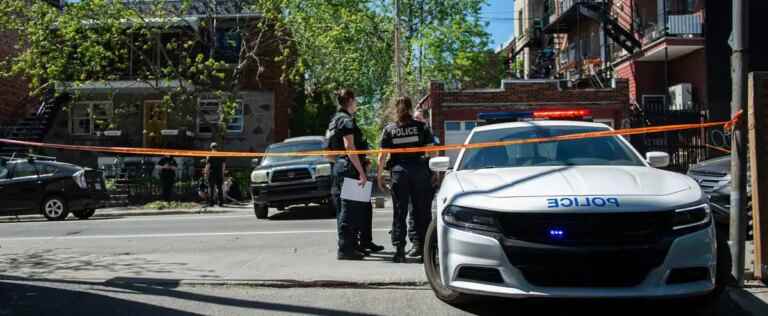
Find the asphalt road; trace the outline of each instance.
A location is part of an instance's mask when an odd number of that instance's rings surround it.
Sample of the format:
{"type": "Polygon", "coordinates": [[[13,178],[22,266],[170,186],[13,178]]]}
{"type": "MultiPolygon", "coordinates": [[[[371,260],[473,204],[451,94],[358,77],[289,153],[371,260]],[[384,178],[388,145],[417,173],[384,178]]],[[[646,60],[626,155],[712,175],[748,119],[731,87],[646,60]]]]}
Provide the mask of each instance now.
{"type": "Polygon", "coordinates": [[[421,263],[395,264],[388,261],[392,251],[387,233],[391,224],[391,209],[377,210],[374,216],[375,240],[389,247],[385,252],[362,262],[340,262],[335,259],[335,219],[325,218],[317,208],[300,208],[281,213],[273,212],[271,220],[257,220],[247,205],[216,214],[116,217],[79,221],[50,222],[35,219],[0,223],[0,315],[201,315],[307,314],[314,315],[455,315],[478,314],[562,315],[650,315],[658,313],[684,315],[743,315],[726,296],[710,308],[692,309],[677,302],[597,300],[593,301],[549,300],[514,301],[493,299],[460,309],[438,302],[424,283],[425,279],[421,263]]]}

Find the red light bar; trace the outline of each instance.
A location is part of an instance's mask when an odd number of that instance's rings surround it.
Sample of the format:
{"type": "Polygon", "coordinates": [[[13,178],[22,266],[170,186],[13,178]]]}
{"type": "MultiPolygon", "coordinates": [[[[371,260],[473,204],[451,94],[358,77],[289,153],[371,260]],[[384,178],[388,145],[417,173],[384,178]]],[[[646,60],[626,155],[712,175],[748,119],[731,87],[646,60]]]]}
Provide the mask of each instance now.
{"type": "Polygon", "coordinates": [[[574,118],[585,118],[593,116],[591,110],[587,109],[579,109],[577,110],[542,110],[533,112],[533,117],[536,119],[551,119],[574,118]]]}

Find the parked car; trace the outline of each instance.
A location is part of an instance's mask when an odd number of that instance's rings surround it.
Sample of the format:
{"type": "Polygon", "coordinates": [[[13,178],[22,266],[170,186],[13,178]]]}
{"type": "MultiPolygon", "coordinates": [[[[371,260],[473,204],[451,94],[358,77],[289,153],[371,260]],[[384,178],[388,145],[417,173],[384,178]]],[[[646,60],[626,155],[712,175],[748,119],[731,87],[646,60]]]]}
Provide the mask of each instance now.
{"type": "MultiPolygon", "coordinates": [[[[295,205],[321,204],[329,215],[335,215],[335,206],[331,197],[331,177],[332,164],[323,156],[307,157],[289,157],[269,156],[261,160],[254,159],[254,168],[251,175],[251,190],[254,207],[254,212],[257,218],[263,219],[268,217],[268,208],[274,207],[282,210],[295,205]]],[[[283,142],[271,145],[266,149],[267,153],[301,152],[322,150],[325,146],[325,138],[321,136],[309,136],[288,139],[283,142]]]]}
{"type": "MultiPolygon", "coordinates": [[[[693,298],[696,303],[716,297],[729,276],[730,260],[726,239],[716,234],[705,195],[690,177],[661,169],[669,164],[669,154],[649,151],[644,158],[624,138],[616,136],[462,150],[452,167],[448,157],[431,158],[431,170],[448,172],[436,197],[438,215],[428,229],[424,252],[424,263],[428,281],[439,299],[452,304],[465,303],[476,295],[516,298],[693,298]]],[[[466,144],[536,138],[611,130],[604,124],[566,121],[532,121],[488,125],[475,128],[467,138],[466,144]]]]}
{"type": "Polygon", "coordinates": [[[54,161],[47,157],[35,156],[21,158],[0,158],[0,211],[0,215],[41,214],[48,220],[64,220],[71,213],[80,219],[87,219],[94,215],[96,209],[103,207],[109,198],[102,172],[66,163],[54,161]]]}
{"type": "MultiPolygon", "coordinates": [[[[712,209],[716,222],[722,225],[727,225],[730,221],[730,215],[731,165],[730,155],[725,156],[703,161],[691,167],[687,174],[695,180],[699,185],[704,193],[709,196],[709,203],[712,209]]],[[[751,183],[748,173],[747,190],[747,212],[749,225],[747,238],[752,239],[752,212],[751,183]]]]}

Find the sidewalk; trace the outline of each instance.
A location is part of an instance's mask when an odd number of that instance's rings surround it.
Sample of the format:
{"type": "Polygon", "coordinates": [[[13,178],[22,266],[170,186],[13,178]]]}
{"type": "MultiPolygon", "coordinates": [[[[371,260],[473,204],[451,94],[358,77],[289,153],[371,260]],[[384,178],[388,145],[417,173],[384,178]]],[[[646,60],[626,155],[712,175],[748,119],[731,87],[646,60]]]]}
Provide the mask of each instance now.
{"type": "MultiPolygon", "coordinates": [[[[216,206],[212,207],[206,207],[202,205],[192,208],[155,210],[157,209],[147,209],[142,206],[113,207],[107,208],[97,209],[92,218],[107,218],[114,217],[137,216],[171,215],[200,214],[220,214],[242,212],[253,212],[252,204],[243,204],[237,205],[227,205],[223,207],[216,206]]],[[[43,219],[43,215],[26,215],[12,216],[0,216],[0,223],[7,222],[16,222],[18,217],[20,221],[39,219],[43,219]]],[[[71,214],[69,220],[75,219],[71,214]]]]}
{"type": "Polygon", "coordinates": [[[757,316],[763,316],[768,315],[768,287],[764,284],[754,281],[746,283],[744,288],[731,288],[728,290],[728,294],[733,301],[745,312],[750,315],[757,316]]]}

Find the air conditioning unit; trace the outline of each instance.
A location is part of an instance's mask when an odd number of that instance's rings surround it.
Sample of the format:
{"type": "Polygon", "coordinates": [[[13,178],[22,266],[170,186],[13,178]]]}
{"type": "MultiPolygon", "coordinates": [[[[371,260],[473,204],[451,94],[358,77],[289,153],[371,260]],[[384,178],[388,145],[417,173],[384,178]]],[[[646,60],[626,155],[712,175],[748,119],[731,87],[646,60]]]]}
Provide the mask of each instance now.
{"type": "Polygon", "coordinates": [[[693,106],[692,85],[689,83],[682,83],[669,88],[669,93],[670,99],[669,110],[673,111],[677,111],[692,110],[693,106]]]}

